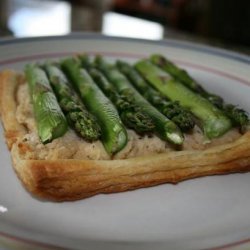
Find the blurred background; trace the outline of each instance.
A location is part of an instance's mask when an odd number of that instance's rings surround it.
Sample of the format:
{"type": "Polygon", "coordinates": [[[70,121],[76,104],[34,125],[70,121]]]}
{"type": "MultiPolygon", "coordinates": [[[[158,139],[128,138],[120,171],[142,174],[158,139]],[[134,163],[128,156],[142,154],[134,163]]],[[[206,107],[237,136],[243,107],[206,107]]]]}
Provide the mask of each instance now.
{"type": "Polygon", "coordinates": [[[157,40],[165,38],[172,38],[200,42],[217,46],[236,50],[241,52],[250,54],[250,0],[66,0],[62,1],[58,0],[0,0],[0,37],[6,36],[25,37],[34,36],[63,35],[72,32],[94,31],[109,35],[157,40]]]}

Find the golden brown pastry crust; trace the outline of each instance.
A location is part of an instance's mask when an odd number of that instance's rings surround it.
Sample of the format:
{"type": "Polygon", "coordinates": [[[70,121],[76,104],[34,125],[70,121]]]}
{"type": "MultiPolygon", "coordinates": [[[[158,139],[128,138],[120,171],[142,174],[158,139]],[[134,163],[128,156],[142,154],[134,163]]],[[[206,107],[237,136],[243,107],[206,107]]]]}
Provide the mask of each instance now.
{"type": "Polygon", "coordinates": [[[15,113],[17,107],[16,96],[16,91],[19,84],[19,79],[21,76],[12,71],[5,71],[0,74],[0,112],[5,132],[6,141],[11,153],[14,169],[24,185],[32,194],[41,198],[59,201],[82,199],[100,193],[109,193],[118,192],[156,185],[163,183],[176,183],[188,179],[202,176],[250,171],[250,132],[246,133],[234,142],[203,150],[176,151],[154,155],[120,160],[76,160],[72,159],[64,160],[25,160],[22,156],[24,151],[29,150],[16,141],[26,133],[26,129],[16,120],[15,113]]]}

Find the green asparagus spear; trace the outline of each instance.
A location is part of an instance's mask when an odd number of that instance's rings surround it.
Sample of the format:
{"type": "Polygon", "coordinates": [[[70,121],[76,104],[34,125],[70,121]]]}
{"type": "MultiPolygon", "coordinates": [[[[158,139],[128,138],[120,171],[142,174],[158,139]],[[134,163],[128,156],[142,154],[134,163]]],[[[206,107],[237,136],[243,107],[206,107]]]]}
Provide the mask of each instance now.
{"type": "Polygon", "coordinates": [[[239,126],[241,132],[244,132],[247,128],[250,122],[249,117],[246,111],[242,109],[236,107],[235,105],[231,104],[223,104],[223,110],[226,115],[230,118],[234,125],[235,126],[239,126]]]}
{"type": "Polygon", "coordinates": [[[68,128],[66,120],[60,108],[56,98],[51,88],[47,77],[45,72],[39,67],[35,65],[27,65],[25,70],[25,74],[27,79],[33,105],[33,109],[36,122],[37,126],[38,134],[42,143],[47,143],[65,134],[68,128]]]}
{"type": "Polygon", "coordinates": [[[221,97],[220,96],[209,93],[199,84],[183,69],[180,68],[171,61],[162,56],[162,55],[155,54],[150,57],[151,62],[161,68],[169,74],[175,79],[180,82],[182,82],[185,86],[189,88],[195,92],[198,93],[207,99],[215,105],[220,108],[222,105],[223,101],[221,97]]]}
{"type": "Polygon", "coordinates": [[[207,136],[209,139],[221,136],[231,128],[231,122],[223,113],[223,112],[213,105],[207,100],[201,96],[192,91],[179,82],[173,79],[165,72],[147,60],[141,60],[135,64],[136,69],[140,72],[143,77],[154,87],[159,90],[162,94],[167,96],[170,99],[174,101],[178,101],[182,106],[187,108],[201,121],[205,136],[207,136]]]}
{"type": "Polygon", "coordinates": [[[154,126],[152,121],[148,115],[143,113],[140,107],[134,103],[134,100],[129,96],[121,95],[117,92],[113,86],[101,72],[94,68],[92,68],[88,71],[95,82],[105,94],[114,104],[116,106],[120,116],[123,122],[128,128],[132,128],[139,134],[151,132],[153,131],[154,126]]]}
{"type": "Polygon", "coordinates": [[[89,56],[86,54],[80,54],[76,57],[78,58],[80,62],[82,67],[86,69],[87,69],[91,68],[92,64],[92,63],[89,56]]]}
{"type": "Polygon", "coordinates": [[[48,75],[50,83],[56,95],[60,105],[72,128],[82,137],[88,141],[93,141],[97,140],[100,136],[100,128],[95,118],[89,113],[81,102],[77,94],[70,87],[69,83],[66,77],[59,67],[55,65],[49,64],[45,64],[44,67],[48,75]]]}
{"type": "Polygon", "coordinates": [[[213,104],[224,111],[224,112],[231,120],[235,126],[239,126],[242,130],[249,124],[249,118],[246,112],[246,111],[243,110],[231,104],[225,104],[223,99],[219,96],[208,92],[199,84],[184,70],[180,68],[172,62],[160,55],[156,54],[151,56],[150,60],[156,65],[160,67],[165,71],[167,72],[173,77],[177,80],[181,82],[189,88],[197,93],[198,93],[207,99],[213,104]]]}
{"type": "Polygon", "coordinates": [[[141,109],[144,112],[151,118],[155,126],[154,131],[161,139],[166,140],[174,144],[178,145],[182,144],[184,139],[182,134],[178,127],[170,120],[162,114],[141,96],[137,90],[133,87],[125,76],[119,72],[119,70],[113,65],[107,63],[101,56],[97,56],[95,60],[95,66],[104,73],[107,78],[113,85],[115,87],[119,94],[129,96],[131,96],[136,103],[141,109]]]}
{"type": "Polygon", "coordinates": [[[62,68],[76,89],[79,93],[84,103],[87,108],[96,118],[101,128],[101,139],[104,146],[107,152],[112,155],[118,152],[124,148],[127,143],[127,133],[125,128],[121,121],[116,109],[108,98],[107,98],[93,81],[92,79],[85,69],[82,69],[79,60],[75,59],[66,59],[61,64],[62,68]]]}
{"type": "Polygon", "coordinates": [[[179,105],[179,103],[175,101],[171,101],[167,100],[164,96],[147,84],[147,83],[135,69],[131,65],[126,62],[118,60],[116,64],[120,71],[125,75],[126,75],[131,82],[143,96],[145,98],[153,105],[162,113],[177,124],[177,125],[184,133],[190,130],[194,127],[195,123],[194,119],[191,113],[187,110],[179,105]]]}

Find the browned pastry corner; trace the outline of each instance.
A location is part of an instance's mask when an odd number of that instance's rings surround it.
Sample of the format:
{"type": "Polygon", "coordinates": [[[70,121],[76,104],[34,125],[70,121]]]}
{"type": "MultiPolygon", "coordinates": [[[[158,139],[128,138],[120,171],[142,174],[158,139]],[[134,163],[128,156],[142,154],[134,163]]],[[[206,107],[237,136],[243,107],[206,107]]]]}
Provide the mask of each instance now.
{"type": "Polygon", "coordinates": [[[234,141],[205,149],[197,150],[193,150],[171,151],[164,153],[151,154],[146,156],[138,156],[125,159],[106,160],[70,159],[39,159],[27,158],[27,152],[34,150],[26,143],[22,143],[21,138],[27,133],[27,129],[24,125],[19,123],[16,117],[17,103],[17,98],[16,93],[20,85],[24,83],[22,76],[12,71],[5,71],[0,74],[0,111],[5,133],[6,142],[10,150],[13,162],[14,169],[27,190],[38,197],[57,201],[73,200],[80,199],[100,193],[109,193],[118,192],[156,185],[163,183],[176,183],[188,179],[203,176],[219,174],[225,174],[237,172],[246,172],[250,170],[250,132],[247,132],[234,141]]]}

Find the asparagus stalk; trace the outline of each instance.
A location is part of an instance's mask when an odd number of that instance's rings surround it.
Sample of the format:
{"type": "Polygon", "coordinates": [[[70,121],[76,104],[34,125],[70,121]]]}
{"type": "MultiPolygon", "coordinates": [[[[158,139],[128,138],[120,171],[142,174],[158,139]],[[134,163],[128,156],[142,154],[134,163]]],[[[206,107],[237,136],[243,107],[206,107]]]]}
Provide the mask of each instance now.
{"type": "Polygon", "coordinates": [[[210,93],[207,91],[199,84],[184,70],[180,68],[172,62],[160,55],[155,54],[150,57],[151,62],[160,67],[165,71],[168,73],[177,80],[181,82],[189,88],[197,93],[198,93],[207,99],[213,104],[224,111],[224,112],[231,120],[235,126],[239,126],[242,130],[249,124],[249,118],[245,110],[240,109],[234,105],[224,103],[224,101],[220,96],[210,93]]]}
{"type": "Polygon", "coordinates": [[[80,63],[83,68],[88,69],[92,67],[92,63],[88,55],[86,54],[80,54],[76,57],[79,59],[80,63]]]}
{"type": "Polygon", "coordinates": [[[219,107],[221,107],[223,102],[222,98],[220,96],[212,94],[208,92],[190,76],[185,70],[180,68],[171,61],[161,55],[155,54],[150,57],[151,62],[161,68],[169,74],[175,79],[180,82],[182,82],[185,86],[189,88],[195,92],[198,93],[210,101],[215,105],[219,107]]]}
{"type": "Polygon", "coordinates": [[[209,139],[221,136],[231,128],[231,122],[223,113],[223,112],[213,105],[207,100],[201,96],[192,91],[179,82],[173,79],[165,72],[147,60],[141,60],[135,64],[136,69],[138,70],[149,83],[170,99],[174,101],[178,101],[182,106],[187,108],[201,121],[205,136],[207,136],[209,139]]]}
{"type": "Polygon", "coordinates": [[[250,122],[249,117],[246,111],[242,109],[236,107],[235,105],[231,104],[224,104],[223,106],[223,110],[226,115],[230,118],[234,125],[235,126],[239,126],[241,132],[244,132],[247,128],[250,122]]]}
{"type": "Polygon", "coordinates": [[[100,136],[100,128],[94,116],[89,113],[81,102],[77,94],[71,89],[68,81],[66,77],[59,67],[55,65],[50,64],[46,64],[44,67],[48,75],[49,80],[52,87],[57,97],[59,104],[72,128],[83,138],[88,141],[93,141],[97,140],[100,136]]]}
{"type": "Polygon", "coordinates": [[[182,144],[184,139],[182,134],[179,128],[170,120],[162,114],[145,99],[144,99],[130,83],[128,79],[122,74],[121,74],[117,68],[113,65],[108,64],[101,56],[97,56],[95,60],[95,65],[98,69],[102,71],[107,78],[113,85],[115,87],[119,94],[129,96],[131,96],[135,102],[141,109],[141,110],[151,118],[154,124],[154,131],[161,139],[166,140],[174,144],[178,145],[182,144]]]}
{"type": "Polygon", "coordinates": [[[127,127],[133,129],[140,134],[145,133],[152,132],[154,127],[153,123],[149,116],[142,111],[140,107],[134,103],[134,100],[130,97],[125,95],[121,95],[117,92],[113,86],[101,72],[94,68],[92,68],[88,71],[96,83],[109,99],[113,102],[116,107],[123,122],[127,127]]]}
{"type": "Polygon", "coordinates": [[[66,120],[60,108],[56,98],[51,88],[47,77],[44,71],[39,67],[35,65],[27,65],[25,71],[26,76],[28,83],[32,101],[34,114],[37,126],[38,134],[42,143],[47,143],[65,134],[68,128],[66,120]]]}
{"type": "Polygon", "coordinates": [[[194,119],[191,113],[187,110],[179,105],[179,103],[175,101],[170,101],[156,90],[151,87],[147,83],[135,69],[131,65],[126,62],[118,60],[116,63],[117,66],[122,73],[127,76],[130,81],[143,96],[145,98],[161,112],[174,122],[175,122],[180,129],[184,132],[191,130],[195,124],[194,119]]]}
{"type": "Polygon", "coordinates": [[[121,121],[116,109],[111,102],[102,92],[94,82],[86,70],[81,68],[80,62],[76,59],[66,59],[61,63],[62,68],[75,88],[79,93],[84,103],[87,108],[96,118],[101,128],[101,139],[104,146],[107,152],[112,155],[118,152],[124,148],[127,143],[127,133],[125,128],[121,121]]]}

